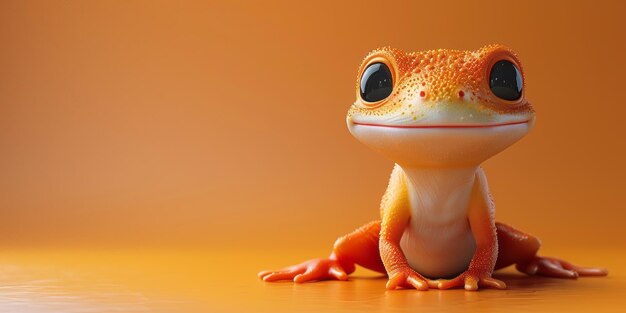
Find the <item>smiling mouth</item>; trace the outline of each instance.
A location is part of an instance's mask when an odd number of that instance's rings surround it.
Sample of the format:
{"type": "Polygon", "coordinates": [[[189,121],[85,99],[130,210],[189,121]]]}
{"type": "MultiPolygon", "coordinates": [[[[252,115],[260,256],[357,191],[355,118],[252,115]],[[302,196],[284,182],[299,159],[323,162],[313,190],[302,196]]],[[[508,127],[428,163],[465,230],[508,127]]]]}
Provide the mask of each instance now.
{"type": "Polygon", "coordinates": [[[455,124],[449,125],[387,125],[381,124],[367,123],[353,122],[353,124],[357,125],[378,127],[395,128],[416,128],[414,129],[422,128],[489,128],[521,124],[525,124],[529,122],[529,119],[524,121],[510,122],[505,123],[489,124],[463,125],[461,124],[453,125],[455,124]]]}

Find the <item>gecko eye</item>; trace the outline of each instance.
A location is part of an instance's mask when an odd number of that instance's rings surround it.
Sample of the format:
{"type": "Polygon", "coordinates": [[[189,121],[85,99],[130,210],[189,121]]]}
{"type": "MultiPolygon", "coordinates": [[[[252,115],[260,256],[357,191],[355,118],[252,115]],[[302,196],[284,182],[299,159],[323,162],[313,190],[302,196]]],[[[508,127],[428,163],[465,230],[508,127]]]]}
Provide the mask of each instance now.
{"type": "Polygon", "coordinates": [[[502,60],[495,63],[491,69],[489,82],[490,88],[493,94],[498,97],[505,100],[518,100],[521,96],[523,83],[521,74],[517,67],[511,62],[506,60],[502,60]]]}
{"type": "Polygon", "coordinates": [[[390,70],[386,64],[382,63],[373,63],[366,68],[362,75],[360,82],[360,94],[362,99],[368,102],[376,102],[387,98],[391,93],[393,88],[392,75],[390,70]]]}

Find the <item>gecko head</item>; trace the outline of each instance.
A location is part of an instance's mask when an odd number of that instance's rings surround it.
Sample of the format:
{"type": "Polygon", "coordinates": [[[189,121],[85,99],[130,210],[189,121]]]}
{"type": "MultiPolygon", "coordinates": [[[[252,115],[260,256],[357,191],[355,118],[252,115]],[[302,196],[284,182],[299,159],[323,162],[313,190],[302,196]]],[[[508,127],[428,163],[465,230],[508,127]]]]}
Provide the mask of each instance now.
{"type": "Polygon", "coordinates": [[[490,45],[474,51],[436,50],[408,53],[392,48],[383,48],[372,51],[360,65],[356,87],[356,100],[348,110],[347,121],[349,130],[358,140],[403,166],[454,166],[477,165],[511,145],[527,134],[534,124],[534,111],[525,94],[523,69],[519,60],[513,51],[501,45],[490,45]]]}

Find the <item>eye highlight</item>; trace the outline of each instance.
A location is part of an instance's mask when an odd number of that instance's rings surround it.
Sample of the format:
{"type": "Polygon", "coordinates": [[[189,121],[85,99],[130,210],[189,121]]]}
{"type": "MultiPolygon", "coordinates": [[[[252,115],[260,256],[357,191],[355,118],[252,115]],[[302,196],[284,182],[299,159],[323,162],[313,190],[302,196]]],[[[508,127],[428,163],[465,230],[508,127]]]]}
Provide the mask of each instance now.
{"type": "Polygon", "coordinates": [[[366,68],[361,77],[360,84],[360,94],[362,99],[367,102],[375,102],[380,101],[388,97],[392,93],[393,87],[392,74],[388,66],[383,63],[380,62],[376,63],[372,63],[366,68]]]}
{"type": "Polygon", "coordinates": [[[491,70],[489,80],[489,85],[491,90],[494,95],[502,99],[511,101],[518,100],[521,96],[523,83],[521,74],[517,67],[511,62],[507,60],[501,60],[494,64],[491,70]]]}

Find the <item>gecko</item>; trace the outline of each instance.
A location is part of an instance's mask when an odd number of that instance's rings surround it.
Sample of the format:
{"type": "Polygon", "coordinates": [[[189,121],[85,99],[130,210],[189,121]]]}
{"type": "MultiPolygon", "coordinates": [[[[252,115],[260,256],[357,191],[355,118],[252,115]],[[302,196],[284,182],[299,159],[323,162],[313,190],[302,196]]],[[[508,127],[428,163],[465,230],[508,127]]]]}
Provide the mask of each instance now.
{"type": "Polygon", "coordinates": [[[356,101],[350,106],[346,119],[349,131],[356,139],[395,163],[388,185],[380,204],[380,219],[371,222],[336,240],[329,257],[315,259],[274,271],[262,271],[257,275],[264,281],[292,280],[297,283],[325,280],[347,280],[357,265],[387,275],[386,289],[406,288],[419,290],[461,288],[471,291],[486,287],[506,290],[506,283],[492,276],[494,270],[513,265],[522,273],[562,278],[576,278],[580,276],[606,276],[606,269],[579,266],[558,258],[539,256],[540,240],[534,236],[495,220],[495,208],[482,163],[524,137],[535,124],[535,111],[526,96],[524,71],[516,53],[506,46],[495,44],[472,51],[440,49],[407,53],[397,48],[385,47],[371,51],[360,65],[356,86],[356,101]]]}

